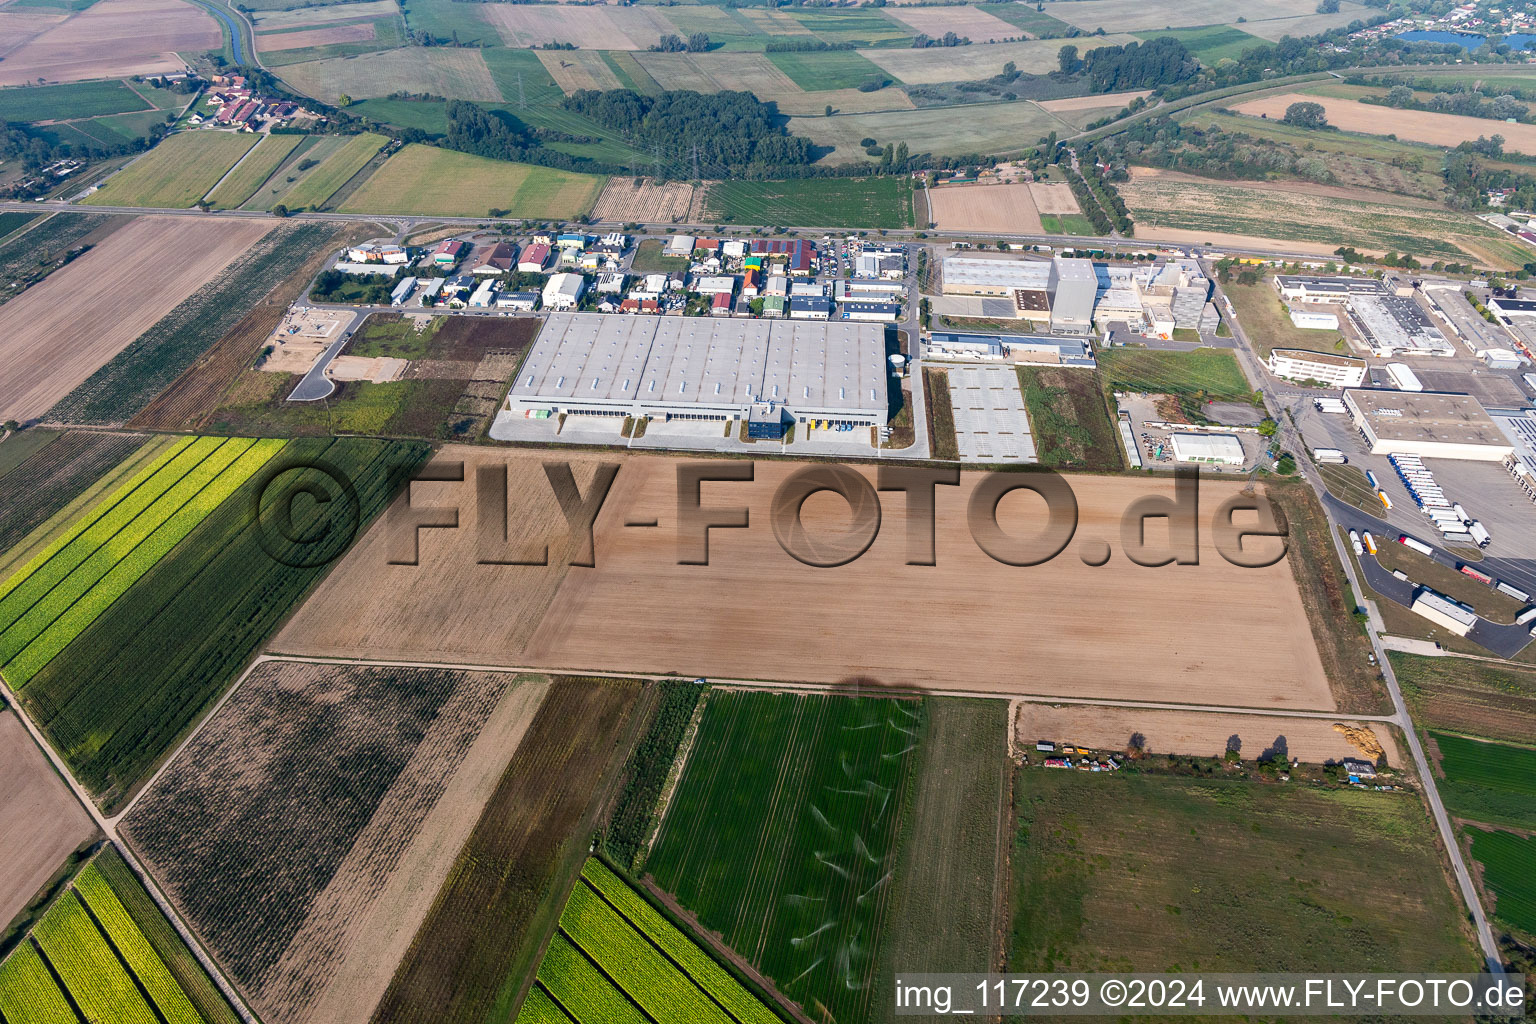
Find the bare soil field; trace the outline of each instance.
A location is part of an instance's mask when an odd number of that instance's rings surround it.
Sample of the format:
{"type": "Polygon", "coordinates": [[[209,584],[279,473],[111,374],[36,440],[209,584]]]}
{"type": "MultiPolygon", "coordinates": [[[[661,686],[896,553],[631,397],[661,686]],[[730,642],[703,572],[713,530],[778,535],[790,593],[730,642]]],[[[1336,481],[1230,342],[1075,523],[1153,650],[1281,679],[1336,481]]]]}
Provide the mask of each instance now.
{"type": "Polygon", "coordinates": [[[367,41],[376,38],[375,22],[364,22],[355,24],[320,27],[299,31],[258,34],[255,40],[259,52],[277,51],[339,43],[367,41]]]}
{"type": "MultiPolygon", "coordinates": [[[[1200,565],[1144,568],[1118,554],[1097,570],[1082,563],[1075,546],[1043,565],[1023,569],[996,562],[978,548],[966,527],[966,500],[982,475],[967,474],[960,487],[938,489],[937,568],[905,565],[905,506],[887,499],[880,534],[863,557],[838,568],[809,568],[781,551],[767,519],[773,491],[798,465],[757,464],[755,484],[705,484],[704,505],[750,507],[751,529],[712,531],[708,566],[679,565],[674,459],[601,457],[622,466],[596,525],[596,568],[479,564],[476,560],[475,464],[506,464],[511,482],[512,548],[551,534],[551,559],[565,544],[565,528],[535,456],[450,447],[439,459],[465,462],[465,484],[416,484],[413,504],[458,506],[460,529],[422,532],[419,566],[390,565],[387,517],[364,537],[271,644],[274,650],[293,653],[657,672],[702,676],[829,683],[859,675],[894,685],[1040,695],[1116,697],[1330,710],[1336,707],[1287,561],[1262,569],[1237,569],[1215,553],[1208,523],[1213,509],[1239,485],[1208,480],[1202,488],[1200,565]],[[1243,637],[1241,652],[1211,636],[1198,609],[1220,609],[1221,635],[1243,637]],[[660,528],[634,531],[622,524],[655,516],[660,528]],[[881,624],[903,622],[898,641],[881,624]]],[[[1074,475],[1070,480],[1080,508],[1079,538],[1104,538],[1119,547],[1121,514],[1139,497],[1172,491],[1168,481],[1074,475]]],[[[1004,498],[998,511],[1004,532],[1023,537],[1038,530],[1038,499],[1023,491],[1004,498]]],[[[805,503],[808,527],[838,531],[846,525],[846,504],[824,493],[805,503]]],[[[579,455],[575,478],[585,488],[598,458],[579,455]]],[[[1167,527],[1152,519],[1146,533],[1155,546],[1167,527]]]]}
{"type": "Polygon", "coordinates": [[[1388,108],[1345,99],[1299,93],[1286,93],[1245,102],[1232,107],[1239,113],[1276,119],[1283,118],[1287,107],[1295,102],[1315,102],[1325,107],[1329,124],[1344,131],[1378,135],[1389,131],[1401,139],[1428,143],[1450,148],[1482,136],[1500,135],[1505,137],[1505,149],[1536,156],[1536,125],[1511,123],[1458,115],[1388,108]]]}
{"type": "Polygon", "coordinates": [[[549,688],[544,677],[278,662],[260,664],[127,817],[125,830],[187,917],[231,971],[263,1018],[276,1024],[364,1019],[380,998],[549,688]],[[253,934],[241,910],[254,902],[264,907],[263,929],[253,934]]]}
{"type": "Polygon", "coordinates": [[[592,218],[598,221],[631,222],[680,222],[686,220],[694,194],[694,186],[685,182],[672,182],[657,184],[651,179],[642,179],[637,186],[636,179],[620,176],[610,178],[594,208],[592,218]]]}
{"type": "Polygon", "coordinates": [[[484,14],[508,46],[534,48],[550,42],[572,43],[580,49],[644,50],[653,45],[665,34],[679,34],[677,27],[655,8],[628,7],[532,5],[491,5],[484,14]]]}
{"type": "Polygon", "coordinates": [[[364,0],[366,2],[334,4],[286,10],[266,10],[252,11],[250,15],[258,31],[322,24],[358,18],[381,18],[399,14],[399,6],[392,0],[364,0]]]}
{"type": "Polygon", "coordinates": [[[190,217],[156,216],[139,218],[110,236],[104,242],[0,309],[0,362],[7,370],[0,382],[0,418],[24,421],[40,415],[199,288],[215,278],[239,254],[268,232],[272,224],[259,221],[205,220],[190,217]]]}
{"type": "Polygon", "coordinates": [[[303,92],[333,104],[344,94],[356,99],[383,97],[401,91],[501,103],[503,99],[478,48],[405,47],[371,54],[306,62],[282,67],[281,76],[303,92]]]}
{"type": "Polygon", "coordinates": [[[0,59],[20,49],[34,38],[63,21],[68,16],[62,12],[41,8],[18,8],[14,6],[0,10],[0,59]]]}
{"type": "Polygon", "coordinates": [[[934,7],[894,8],[887,12],[890,16],[912,28],[914,32],[939,38],[952,31],[977,43],[984,43],[1007,39],[1015,39],[1028,34],[1022,29],[976,7],[968,6],[944,6],[934,7]]]}
{"type": "MultiPolygon", "coordinates": [[[[1060,40],[1040,40],[1013,43],[979,44],[964,47],[881,48],[858,51],[903,83],[911,85],[977,80],[1001,74],[1006,63],[1014,63],[1019,71],[1028,74],[1042,74],[1059,68],[1060,40]]],[[[1092,41],[1094,46],[1121,45],[1137,41],[1133,36],[1112,32],[1092,41]]],[[[1090,0],[1096,5],[1114,0],[1090,0]]],[[[1014,29],[1012,35],[1018,35],[1022,30],[1014,29]]]]}
{"type": "Polygon", "coordinates": [[[1030,234],[1041,234],[1043,230],[1030,183],[944,186],[926,191],[930,207],[929,220],[946,230],[1030,234]]]}
{"type": "Polygon", "coordinates": [[[67,856],[97,833],[91,820],[12,710],[0,711],[0,862],[6,865],[0,885],[0,925],[19,914],[62,865],[67,856]]]}
{"type": "Polygon", "coordinates": [[[1082,211],[1069,185],[1062,183],[1035,182],[1029,184],[1030,194],[1039,213],[1051,215],[1077,214],[1082,211]]]}
{"type": "Polygon", "coordinates": [[[1122,107],[1138,98],[1144,98],[1151,95],[1150,90],[1141,90],[1113,93],[1107,93],[1060,99],[1036,101],[1045,109],[1054,112],[1093,109],[1106,106],[1122,107]]]}
{"type": "Polygon", "coordinates": [[[536,52],[540,61],[563,91],[568,95],[582,89],[608,90],[622,88],[622,84],[604,59],[601,52],[588,50],[566,51],[541,51],[536,52]]]}
{"type": "Polygon", "coordinates": [[[1037,740],[1048,740],[1102,750],[1125,750],[1134,734],[1144,737],[1143,748],[1152,753],[1220,757],[1228,750],[1232,737],[1237,737],[1239,754],[1249,761],[1272,749],[1282,749],[1306,763],[1323,763],[1348,757],[1375,759],[1372,743],[1385,752],[1389,766],[1400,767],[1405,764],[1391,728],[1378,724],[1326,719],[1123,708],[1079,705],[1054,706],[1020,701],[1015,707],[1014,738],[1016,749],[1031,753],[1037,740]],[[1371,734],[1363,744],[1352,743],[1344,730],[1334,728],[1336,724],[1371,734]]]}
{"type": "Polygon", "coordinates": [[[32,38],[0,62],[0,87],[38,81],[63,82],[182,70],[184,65],[177,52],[217,49],[222,36],[216,20],[202,8],[182,0],[101,0],[32,38]]]}

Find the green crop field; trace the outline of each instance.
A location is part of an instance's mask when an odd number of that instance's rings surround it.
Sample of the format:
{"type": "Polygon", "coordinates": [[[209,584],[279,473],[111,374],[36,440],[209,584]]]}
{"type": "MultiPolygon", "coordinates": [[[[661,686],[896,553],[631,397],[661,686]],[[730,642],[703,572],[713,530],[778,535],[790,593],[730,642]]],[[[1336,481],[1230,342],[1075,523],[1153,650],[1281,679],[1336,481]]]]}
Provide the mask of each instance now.
{"type": "Polygon", "coordinates": [[[988,13],[1017,26],[1033,36],[1064,37],[1069,26],[1064,22],[1057,19],[1027,3],[1000,3],[986,7],[988,13]]]}
{"type": "Polygon", "coordinates": [[[207,196],[216,209],[232,209],[246,202],[277,169],[305,137],[297,135],[268,135],[263,138],[207,196]]]}
{"type": "Polygon", "coordinates": [[[1079,214],[1040,214],[1043,231],[1052,234],[1059,234],[1077,237],[1090,237],[1097,234],[1092,223],[1086,216],[1079,214]]]}
{"type": "Polygon", "coordinates": [[[513,754],[502,777],[373,1016],[373,1024],[431,1021],[441,1024],[463,1024],[510,1019],[519,990],[535,969],[541,943],[554,927],[587,852],[596,813],[594,799],[627,753],[626,725],[640,689],[635,681],[558,676],[513,754]]]}
{"type": "Polygon", "coordinates": [[[780,991],[822,1017],[862,1020],[883,996],[874,986],[890,915],[888,884],[896,862],[915,748],[923,730],[923,705],[914,701],[833,695],[792,695],[755,692],[713,692],[709,700],[687,765],[645,869],[707,928],[778,984],[780,991]]]}
{"type": "Polygon", "coordinates": [[[509,210],[509,216],[524,218],[571,219],[589,211],[607,179],[603,176],[572,173],[539,166],[506,162],[413,143],[394,155],[341,205],[342,212],[452,216],[483,216],[492,208],[509,210]]]}
{"type": "Polygon", "coordinates": [[[805,52],[770,52],[765,56],[804,90],[813,91],[853,88],[872,80],[891,78],[880,67],[856,51],[809,51],[805,52]]]}
{"type": "Polygon", "coordinates": [[[388,141],[386,137],[370,133],[351,137],[344,146],[324,158],[289,190],[276,200],[294,209],[319,208],[370,161],[388,141]]]}
{"type": "Polygon", "coordinates": [[[912,183],[903,176],[864,178],[816,178],[778,182],[720,182],[709,185],[704,205],[707,220],[736,224],[852,228],[900,228],[913,226],[912,183]]]}
{"type": "Polygon", "coordinates": [[[238,1018],[114,850],[109,848],[87,865],[0,967],[0,1016],[9,1024],[53,1024],[77,1020],[71,1001],[89,1020],[133,1024],[234,1024],[238,1018]]]}
{"type": "Polygon", "coordinates": [[[1454,815],[1467,820],[1536,830],[1536,759],[1536,749],[1493,743],[1440,732],[1430,732],[1440,756],[1439,767],[1444,779],[1439,786],[1446,808],[1454,815]]]}
{"type": "Polygon", "coordinates": [[[613,810],[604,838],[604,847],[610,857],[628,870],[632,870],[647,840],[657,806],[690,721],[694,718],[701,692],[693,683],[680,680],[668,680],[655,684],[662,690],[656,710],[644,736],[637,745],[626,766],[625,786],[613,810]]]}
{"type": "Polygon", "coordinates": [[[1468,971],[1481,961],[1464,926],[1463,912],[1440,863],[1436,832],[1417,795],[1349,790],[1323,790],[1231,780],[1114,773],[1089,774],[1033,767],[1018,770],[1013,794],[1019,828],[1012,856],[1014,912],[1009,971],[1468,971]]]}
{"type": "Polygon", "coordinates": [[[80,119],[147,109],[152,106],[121,81],[113,80],[0,89],[0,122],[23,123],[47,120],[80,119]]]}
{"type": "Polygon", "coordinates": [[[1536,937],[1536,838],[1516,835],[1508,832],[1468,828],[1472,855],[1483,867],[1483,886],[1494,896],[1493,912],[1496,918],[1523,932],[1527,938],[1536,937]]]}
{"type": "Polygon", "coordinates": [[[342,439],[289,441],[258,474],[241,485],[136,582],[124,599],[114,602],[29,681],[19,698],[83,783],[109,808],[119,806],[183,731],[217,696],[353,537],[387,503],[400,479],[425,455],[426,445],[342,439]],[[314,529],[294,541],[274,532],[270,510],[308,482],[328,498],[314,513],[314,529]],[[320,459],[352,481],[357,500],[350,499],[326,471],[306,469],[320,459]],[[251,516],[258,496],[264,503],[261,518],[251,516]]]}
{"type": "Polygon", "coordinates": [[[1245,50],[1253,47],[1269,45],[1267,41],[1251,35],[1234,26],[1213,25],[1200,28],[1190,28],[1139,33],[1143,38],[1150,39],[1165,36],[1171,36],[1184,43],[1194,57],[1203,64],[1211,66],[1226,58],[1238,59],[1245,50]]]}
{"type": "Polygon", "coordinates": [[[1246,400],[1253,391],[1234,355],[1228,350],[1202,349],[1184,352],[1126,348],[1110,349],[1100,354],[1101,369],[1111,390],[1186,395],[1202,394],[1209,399],[1246,400]]]}
{"type": "MultiPolygon", "coordinates": [[[[696,1024],[781,1024],[781,1019],[695,942],[599,860],[588,859],[561,915],[558,928],[537,974],[537,989],[577,1024],[638,1024],[658,1020],[685,1020],[696,1024]]],[[[517,1020],[522,1024],[536,1024],[549,1018],[545,999],[526,1000],[517,1020]]]]}
{"type": "Polygon", "coordinates": [[[0,212],[0,238],[3,238],[35,220],[40,215],[21,211],[0,212]]]}
{"type": "Polygon", "coordinates": [[[211,131],[197,131],[172,134],[151,150],[109,178],[102,187],[80,202],[90,205],[131,206],[162,208],[188,208],[197,203],[257,141],[252,134],[211,131]]]}
{"type": "Polygon", "coordinates": [[[819,38],[829,43],[850,42],[859,47],[903,46],[909,43],[914,34],[912,29],[874,9],[828,9],[794,8],[784,12],[794,18],[819,38]]]}
{"type": "Polygon", "coordinates": [[[279,225],[238,256],[221,274],[194,293],[57,403],[48,415],[73,424],[119,424],[135,416],[233,327],[256,304],[331,238],[333,226],[322,223],[291,222],[279,225]]]}
{"type": "MultiPolygon", "coordinates": [[[[109,434],[90,431],[70,431],[59,436],[28,456],[10,472],[5,474],[8,499],[0,509],[0,555],[4,553],[59,512],[100,477],[143,445],[149,438],[139,434],[109,434]]],[[[23,434],[5,443],[8,448],[23,434]]]]}
{"type": "Polygon", "coordinates": [[[404,0],[401,6],[408,28],[414,32],[423,32],[436,37],[457,40],[460,44],[469,45],[500,46],[502,42],[500,35],[482,15],[481,7],[454,0],[404,0]]]}
{"type": "Polygon", "coordinates": [[[67,532],[0,585],[0,672],[14,690],[24,691],[29,681],[282,447],[284,442],[185,437],[79,520],[67,532]]]}

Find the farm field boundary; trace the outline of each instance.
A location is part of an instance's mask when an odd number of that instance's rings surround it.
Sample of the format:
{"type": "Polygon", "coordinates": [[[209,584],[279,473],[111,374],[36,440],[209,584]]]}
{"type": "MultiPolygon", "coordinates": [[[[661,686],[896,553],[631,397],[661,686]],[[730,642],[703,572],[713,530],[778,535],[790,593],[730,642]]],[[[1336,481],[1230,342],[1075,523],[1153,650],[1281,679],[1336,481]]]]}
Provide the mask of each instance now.
{"type": "Polygon", "coordinates": [[[189,208],[203,198],[258,142],[251,134],[216,131],[197,131],[173,134],[108,179],[81,202],[86,205],[135,206],[158,208],[189,208]]]}

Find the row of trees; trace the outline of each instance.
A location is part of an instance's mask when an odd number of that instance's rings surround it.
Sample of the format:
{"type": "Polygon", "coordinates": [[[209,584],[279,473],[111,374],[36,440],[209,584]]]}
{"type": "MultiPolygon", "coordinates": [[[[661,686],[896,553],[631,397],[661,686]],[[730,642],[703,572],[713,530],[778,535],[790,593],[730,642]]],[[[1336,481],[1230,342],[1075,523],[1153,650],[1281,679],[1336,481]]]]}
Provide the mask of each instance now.
{"type": "Polygon", "coordinates": [[[685,41],[680,35],[670,33],[661,36],[656,44],[649,49],[656,52],[704,52],[710,50],[711,42],[709,35],[704,32],[694,32],[689,35],[685,41]]]}
{"type": "Polygon", "coordinates": [[[1381,104],[1400,109],[1409,109],[1501,120],[1529,121],[1529,107],[1512,94],[1503,93],[1490,97],[1479,91],[1434,92],[1426,99],[1419,99],[1414,88],[1404,84],[1391,86],[1385,96],[1363,96],[1363,102],[1381,104]]]}

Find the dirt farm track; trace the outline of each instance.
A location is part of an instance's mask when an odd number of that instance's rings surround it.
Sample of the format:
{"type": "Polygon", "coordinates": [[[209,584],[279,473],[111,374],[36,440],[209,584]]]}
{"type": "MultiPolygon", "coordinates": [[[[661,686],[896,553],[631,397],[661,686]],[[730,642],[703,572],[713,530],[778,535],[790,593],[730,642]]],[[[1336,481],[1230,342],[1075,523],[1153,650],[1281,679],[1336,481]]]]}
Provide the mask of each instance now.
{"type": "MultiPolygon", "coordinates": [[[[1100,537],[1119,547],[1121,513],[1140,496],[1171,492],[1170,481],[1081,476],[1070,478],[1080,509],[1077,536],[1060,556],[1040,567],[1013,567],[994,561],[973,543],[966,520],[966,501],[980,474],[966,474],[959,488],[938,487],[936,567],[906,565],[906,514],[900,493],[885,494],[880,532],[864,556],[834,569],[797,563],[779,547],[767,518],[775,487],[799,465],[757,463],[755,482],[704,483],[703,506],[750,508],[749,528],[711,530],[708,566],[678,564],[675,460],[611,456],[621,468],[596,523],[594,569],[478,563],[513,560],[530,539],[548,543],[553,563],[565,549],[564,525],[537,456],[450,447],[438,459],[465,462],[465,484],[415,483],[412,506],[457,505],[460,529],[420,531],[418,565],[390,564],[390,515],[374,526],[270,645],[275,653],[623,671],[828,683],[861,674],[895,685],[1034,695],[1139,699],[1328,711],[1336,708],[1287,561],[1262,569],[1235,568],[1216,554],[1209,527],[1211,514],[1239,485],[1206,481],[1201,494],[1201,564],[1145,569],[1117,552],[1104,567],[1086,566],[1077,547],[1100,537]],[[510,545],[501,544],[497,522],[489,523],[494,546],[477,548],[476,475],[478,464],[507,466],[510,545]],[[624,525],[654,518],[655,528],[624,525]]],[[[1040,499],[1020,490],[1001,499],[998,523],[1015,537],[1039,531],[1040,499]]],[[[839,531],[848,524],[846,503],[821,493],[804,504],[807,530],[839,531]]],[[[597,458],[573,457],[577,484],[588,487],[597,458]]],[[[1149,543],[1167,534],[1159,519],[1147,521],[1149,543]]]]}

